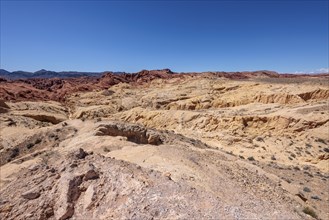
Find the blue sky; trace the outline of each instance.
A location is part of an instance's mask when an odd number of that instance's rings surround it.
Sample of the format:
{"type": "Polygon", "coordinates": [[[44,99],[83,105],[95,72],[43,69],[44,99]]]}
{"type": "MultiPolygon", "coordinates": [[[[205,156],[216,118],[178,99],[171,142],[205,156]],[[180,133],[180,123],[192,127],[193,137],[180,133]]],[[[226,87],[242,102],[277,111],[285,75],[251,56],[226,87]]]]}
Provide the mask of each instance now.
{"type": "Polygon", "coordinates": [[[1,67],[10,71],[18,70],[35,71],[42,69],[61,71],[66,70],[89,71],[103,71],[108,70],[134,72],[144,69],[156,69],[169,68],[177,72],[200,71],[215,71],[274,70],[280,72],[313,72],[323,68],[328,68],[329,51],[328,38],[328,0],[313,0],[239,1],[113,1],[1,1],[1,67]]]}

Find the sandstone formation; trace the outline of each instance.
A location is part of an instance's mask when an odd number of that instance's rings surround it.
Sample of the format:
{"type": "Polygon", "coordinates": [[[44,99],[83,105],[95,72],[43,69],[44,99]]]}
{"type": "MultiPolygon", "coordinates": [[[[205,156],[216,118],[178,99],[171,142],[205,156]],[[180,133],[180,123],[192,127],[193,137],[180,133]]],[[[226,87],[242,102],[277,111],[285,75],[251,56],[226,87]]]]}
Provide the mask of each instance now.
{"type": "Polygon", "coordinates": [[[57,79],[0,80],[0,219],[315,219],[329,219],[329,194],[328,190],[329,172],[329,79],[327,75],[302,76],[282,75],[268,71],[231,73],[217,72],[176,74],[167,69],[154,71],[144,71],[134,74],[122,74],[106,73],[100,77],[89,77],[57,79]]]}

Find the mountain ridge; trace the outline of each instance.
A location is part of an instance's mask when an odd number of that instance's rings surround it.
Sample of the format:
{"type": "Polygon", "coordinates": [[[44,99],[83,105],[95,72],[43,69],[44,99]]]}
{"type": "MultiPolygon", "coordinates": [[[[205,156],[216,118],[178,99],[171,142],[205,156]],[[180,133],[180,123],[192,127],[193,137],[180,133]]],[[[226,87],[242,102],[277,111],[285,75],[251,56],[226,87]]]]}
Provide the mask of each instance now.
{"type": "Polygon", "coordinates": [[[223,77],[234,78],[240,78],[261,77],[265,76],[272,77],[294,77],[309,76],[328,75],[328,73],[307,74],[307,73],[302,74],[288,73],[279,73],[275,71],[269,70],[243,71],[232,71],[228,72],[224,71],[214,71],[192,72],[175,72],[167,68],[166,69],[148,70],[144,69],[138,72],[131,72],[131,73],[120,71],[114,71],[91,72],[69,71],[55,71],[42,69],[34,72],[25,71],[21,70],[11,72],[4,69],[0,69],[0,78],[11,80],[23,79],[44,78],[65,78],[88,77],[99,77],[108,73],[120,75],[131,74],[133,75],[136,74],[140,77],[142,77],[149,74],[147,73],[158,74],[158,73],[165,74],[212,74],[223,77]]]}
{"type": "Polygon", "coordinates": [[[93,76],[98,76],[103,74],[105,72],[89,72],[69,71],[61,71],[59,72],[42,69],[34,72],[24,71],[20,70],[11,72],[4,69],[0,69],[0,77],[1,77],[14,80],[15,79],[19,79],[40,78],[70,78],[74,77],[93,76]]]}

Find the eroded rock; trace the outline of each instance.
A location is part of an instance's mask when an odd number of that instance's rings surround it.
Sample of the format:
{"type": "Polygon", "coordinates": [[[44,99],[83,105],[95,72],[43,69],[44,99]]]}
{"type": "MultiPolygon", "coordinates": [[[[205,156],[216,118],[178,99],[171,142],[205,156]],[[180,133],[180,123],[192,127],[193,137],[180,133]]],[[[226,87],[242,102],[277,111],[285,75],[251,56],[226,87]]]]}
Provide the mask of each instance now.
{"type": "Polygon", "coordinates": [[[95,170],[91,169],[89,170],[88,170],[84,177],[85,182],[86,181],[96,179],[100,178],[99,177],[99,175],[95,170]]]}
{"type": "Polygon", "coordinates": [[[89,154],[82,149],[83,148],[79,148],[75,155],[78,159],[83,159],[89,154]]]}
{"type": "Polygon", "coordinates": [[[76,201],[79,197],[81,192],[80,191],[79,186],[82,182],[82,176],[74,176],[70,174],[68,174],[62,177],[61,176],[60,183],[61,187],[59,189],[59,197],[57,201],[56,201],[54,214],[56,218],[57,219],[64,220],[70,218],[74,213],[74,205],[76,201]]]}
{"type": "Polygon", "coordinates": [[[21,196],[25,199],[29,200],[33,200],[38,198],[40,197],[40,193],[38,189],[33,189],[28,191],[27,191],[21,194],[21,196]]]}

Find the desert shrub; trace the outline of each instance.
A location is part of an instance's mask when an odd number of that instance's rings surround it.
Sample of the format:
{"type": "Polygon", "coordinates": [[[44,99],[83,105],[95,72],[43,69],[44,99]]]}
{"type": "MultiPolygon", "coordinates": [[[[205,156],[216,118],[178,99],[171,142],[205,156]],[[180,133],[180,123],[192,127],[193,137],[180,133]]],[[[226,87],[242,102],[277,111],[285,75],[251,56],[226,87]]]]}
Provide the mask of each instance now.
{"type": "Polygon", "coordinates": [[[324,148],[323,150],[328,153],[329,153],[329,148],[324,148]]]}
{"type": "Polygon", "coordinates": [[[264,142],[264,139],[262,137],[258,137],[257,136],[256,141],[263,142],[264,142]]]}
{"type": "Polygon", "coordinates": [[[51,158],[54,153],[51,151],[47,151],[49,152],[45,152],[40,156],[43,164],[45,165],[49,165],[48,164],[50,158],[50,156],[51,158]]]}
{"type": "Polygon", "coordinates": [[[311,148],[312,146],[312,145],[307,143],[304,145],[308,148],[311,148]]]}
{"type": "Polygon", "coordinates": [[[309,215],[313,217],[314,218],[318,219],[318,217],[314,210],[309,207],[305,207],[303,210],[304,213],[309,215]]]}
{"type": "Polygon", "coordinates": [[[34,145],[33,143],[28,143],[30,144],[27,144],[26,148],[27,146],[27,149],[31,149],[34,145]]]}
{"type": "Polygon", "coordinates": [[[103,150],[105,152],[110,152],[110,149],[106,147],[104,147],[103,150]]]}
{"type": "Polygon", "coordinates": [[[314,141],[319,142],[325,144],[326,144],[326,141],[323,139],[319,138],[314,141]]]}
{"type": "Polygon", "coordinates": [[[305,192],[311,192],[311,191],[308,187],[304,187],[303,190],[305,192]]]}
{"type": "Polygon", "coordinates": [[[10,158],[14,158],[19,155],[19,149],[17,148],[13,148],[10,155],[10,158]]]}
{"type": "Polygon", "coordinates": [[[247,158],[249,159],[247,160],[251,161],[255,161],[254,157],[252,156],[247,158]]]}

